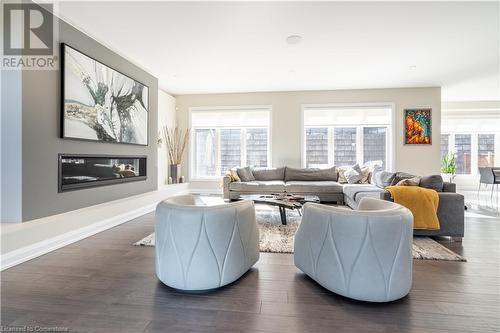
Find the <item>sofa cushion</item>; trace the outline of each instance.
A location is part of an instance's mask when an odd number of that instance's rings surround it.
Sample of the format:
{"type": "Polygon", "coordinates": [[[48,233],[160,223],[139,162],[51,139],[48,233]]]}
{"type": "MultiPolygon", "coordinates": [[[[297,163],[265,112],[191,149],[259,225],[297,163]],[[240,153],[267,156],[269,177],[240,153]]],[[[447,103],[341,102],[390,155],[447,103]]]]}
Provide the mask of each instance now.
{"type": "Polygon", "coordinates": [[[443,180],[441,175],[433,175],[429,176],[421,177],[420,180],[419,186],[425,188],[432,189],[438,192],[442,192],[443,188],[443,180]]]}
{"type": "Polygon", "coordinates": [[[360,182],[363,178],[362,171],[359,165],[357,164],[356,164],[352,167],[347,169],[344,173],[344,175],[346,179],[349,184],[354,184],[360,182]]]}
{"type": "Polygon", "coordinates": [[[354,199],[356,203],[358,203],[360,202],[362,198],[368,197],[373,198],[380,199],[381,193],[383,193],[383,190],[379,189],[382,191],[365,192],[361,192],[357,193],[354,199]]]}
{"type": "Polygon", "coordinates": [[[385,171],[381,168],[375,168],[372,174],[372,178],[371,183],[375,185],[380,188],[384,188],[391,185],[394,178],[396,174],[394,173],[385,171]]]}
{"type": "Polygon", "coordinates": [[[402,180],[407,179],[414,178],[417,176],[408,173],[402,172],[396,172],[396,173],[391,183],[391,185],[396,185],[402,180]]]}
{"type": "Polygon", "coordinates": [[[276,180],[274,181],[262,181],[240,182],[233,182],[229,184],[229,190],[233,191],[262,193],[277,192],[284,192],[285,188],[285,184],[284,181],[276,180]]]}
{"type": "Polygon", "coordinates": [[[360,193],[365,193],[369,192],[378,194],[374,197],[379,197],[378,193],[383,192],[383,189],[371,184],[347,184],[343,186],[343,191],[344,195],[349,197],[352,199],[357,201],[357,197],[358,197],[360,193]]]}
{"type": "Polygon", "coordinates": [[[285,181],[337,181],[337,175],[336,166],[328,169],[308,168],[304,168],[298,169],[294,168],[286,167],[285,172],[285,181]]]}
{"type": "Polygon", "coordinates": [[[420,181],[420,177],[412,177],[414,178],[409,178],[403,179],[396,183],[395,185],[398,186],[418,186],[420,181]]]}
{"type": "Polygon", "coordinates": [[[312,194],[317,193],[342,193],[342,185],[335,181],[287,181],[285,184],[285,191],[288,193],[308,193],[312,194]]]}
{"type": "Polygon", "coordinates": [[[338,167],[337,169],[338,173],[338,177],[337,181],[342,184],[346,184],[347,183],[347,179],[346,179],[344,174],[345,172],[349,167],[338,167]]]}
{"type": "Polygon", "coordinates": [[[242,167],[244,168],[239,168],[237,169],[237,173],[241,181],[244,182],[254,181],[255,179],[251,169],[248,167],[242,167]]]}
{"type": "Polygon", "coordinates": [[[285,172],[285,168],[283,167],[279,167],[281,168],[256,168],[252,170],[255,180],[259,181],[278,180],[284,180],[285,172]]]}

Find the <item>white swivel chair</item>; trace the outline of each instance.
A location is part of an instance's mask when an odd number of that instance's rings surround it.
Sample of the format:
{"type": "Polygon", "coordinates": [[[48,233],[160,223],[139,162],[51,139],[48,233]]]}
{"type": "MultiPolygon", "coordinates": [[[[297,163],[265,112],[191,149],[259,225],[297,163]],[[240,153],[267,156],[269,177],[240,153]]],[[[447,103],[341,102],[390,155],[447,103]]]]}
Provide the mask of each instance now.
{"type": "Polygon", "coordinates": [[[259,260],[259,233],[256,225],[254,203],[250,201],[242,201],[206,206],[198,198],[190,195],[172,197],[158,204],[156,211],[156,224],[155,228],[156,246],[156,275],[162,282],[171,287],[184,290],[198,291],[216,288],[226,285],[238,279],[259,260]]]}
{"type": "Polygon", "coordinates": [[[392,202],[367,197],[361,199],[357,211],[312,203],[305,203],[302,221],[295,236],[294,251],[295,265],[319,284],[333,292],[352,299],[374,302],[387,302],[401,298],[409,293],[412,283],[412,259],[413,215],[407,208],[392,202]]]}

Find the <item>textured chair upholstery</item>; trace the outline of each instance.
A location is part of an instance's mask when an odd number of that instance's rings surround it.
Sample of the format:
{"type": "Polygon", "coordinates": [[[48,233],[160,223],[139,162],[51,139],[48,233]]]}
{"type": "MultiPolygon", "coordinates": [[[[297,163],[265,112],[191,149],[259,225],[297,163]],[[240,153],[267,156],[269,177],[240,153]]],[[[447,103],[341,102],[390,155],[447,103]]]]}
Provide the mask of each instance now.
{"type": "Polygon", "coordinates": [[[156,275],[162,282],[171,287],[184,290],[205,290],[220,287],[230,283],[238,279],[259,260],[259,234],[256,223],[254,205],[252,201],[242,201],[209,206],[202,206],[194,196],[186,195],[170,198],[158,204],[156,211],[156,223],[155,227],[156,237],[156,275]]]}
{"type": "Polygon", "coordinates": [[[413,216],[409,210],[395,203],[369,197],[361,199],[357,211],[311,203],[305,203],[302,222],[295,235],[294,254],[295,265],[301,270],[325,288],[343,296],[358,300],[376,302],[385,302],[402,298],[410,292],[412,281],[412,256],[413,216]]]}

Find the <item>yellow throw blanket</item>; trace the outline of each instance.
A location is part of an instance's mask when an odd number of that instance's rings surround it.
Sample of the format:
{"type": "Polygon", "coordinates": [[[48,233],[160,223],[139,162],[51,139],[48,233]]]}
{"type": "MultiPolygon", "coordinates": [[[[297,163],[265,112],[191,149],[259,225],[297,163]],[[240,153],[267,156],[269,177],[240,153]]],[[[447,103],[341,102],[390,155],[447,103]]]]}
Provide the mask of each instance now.
{"type": "Polygon", "coordinates": [[[389,186],[385,188],[391,195],[395,202],[404,206],[412,212],[414,217],[414,229],[419,229],[436,230],[440,229],[439,221],[437,216],[437,212],[439,201],[438,193],[434,190],[424,188],[416,186],[389,186]]]}

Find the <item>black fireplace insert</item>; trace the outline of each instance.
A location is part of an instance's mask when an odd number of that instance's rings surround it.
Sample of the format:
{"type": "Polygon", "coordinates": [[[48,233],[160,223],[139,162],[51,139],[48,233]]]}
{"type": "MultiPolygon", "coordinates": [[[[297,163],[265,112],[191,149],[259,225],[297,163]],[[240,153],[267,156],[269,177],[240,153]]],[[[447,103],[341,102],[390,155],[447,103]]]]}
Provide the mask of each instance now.
{"type": "Polygon", "coordinates": [[[81,189],[91,187],[101,186],[134,181],[146,180],[146,156],[89,155],[73,154],[59,154],[59,192],[81,189]]]}

